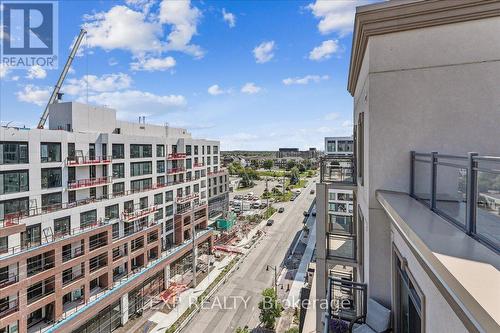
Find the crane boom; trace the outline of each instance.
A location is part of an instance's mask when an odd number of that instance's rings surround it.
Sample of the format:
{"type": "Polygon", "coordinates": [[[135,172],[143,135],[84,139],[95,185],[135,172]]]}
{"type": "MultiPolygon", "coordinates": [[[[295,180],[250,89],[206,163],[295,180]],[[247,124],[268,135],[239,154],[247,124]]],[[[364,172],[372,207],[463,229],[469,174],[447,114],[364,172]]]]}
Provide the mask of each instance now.
{"type": "Polygon", "coordinates": [[[56,100],[58,94],[64,81],[69,70],[83,38],[87,32],[85,29],[81,29],[77,39],[72,49],[63,69],[59,78],[56,84],[48,102],[40,119],[37,128],[43,129],[49,113],[49,108],[56,100]]]}

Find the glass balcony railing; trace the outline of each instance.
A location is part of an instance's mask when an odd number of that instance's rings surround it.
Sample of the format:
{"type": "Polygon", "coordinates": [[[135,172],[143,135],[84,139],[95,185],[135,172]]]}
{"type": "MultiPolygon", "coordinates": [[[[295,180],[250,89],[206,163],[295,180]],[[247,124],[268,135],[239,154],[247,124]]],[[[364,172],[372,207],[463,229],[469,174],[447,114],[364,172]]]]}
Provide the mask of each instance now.
{"type": "Polygon", "coordinates": [[[423,153],[411,152],[411,174],[410,195],[425,204],[433,211],[451,222],[468,234],[497,252],[500,252],[500,157],[486,156],[480,156],[476,153],[469,153],[468,156],[446,155],[435,152],[429,153],[423,153]]]}
{"type": "Polygon", "coordinates": [[[320,181],[323,183],[341,183],[351,185],[356,185],[356,171],[355,158],[352,156],[323,156],[320,161],[320,181]]]}

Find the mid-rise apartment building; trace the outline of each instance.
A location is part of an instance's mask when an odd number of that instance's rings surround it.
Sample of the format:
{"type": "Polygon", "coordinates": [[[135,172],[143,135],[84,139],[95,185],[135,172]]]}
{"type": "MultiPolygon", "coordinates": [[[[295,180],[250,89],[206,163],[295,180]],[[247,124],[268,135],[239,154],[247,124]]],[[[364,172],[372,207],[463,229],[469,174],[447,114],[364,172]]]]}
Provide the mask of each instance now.
{"type": "Polygon", "coordinates": [[[352,137],[325,137],[325,155],[352,155],[353,151],[353,147],[354,141],[352,137]]]}
{"type": "Polygon", "coordinates": [[[317,238],[316,299],[330,301],[326,312],[317,307],[317,332],[332,332],[340,320],[349,321],[363,315],[352,328],[353,332],[380,332],[389,327],[395,332],[500,332],[500,215],[488,199],[497,196],[500,190],[500,111],[500,93],[497,82],[500,74],[500,1],[451,1],[393,1],[358,7],[355,19],[348,88],[354,99],[354,158],[349,161],[344,157],[324,158],[321,168],[321,183],[317,185],[317,238]],[[353,190],[353,223],[332,223],[328,194],[332,191],[353,190]],[[353,282],[337,272],[352,271],[353,282]]]}
{"type": "Polygon", "coordinates": [[[208,175],[221,173],[218,141],[195,139],[185,129],[116,120],[116,110],[70,102],[51,105],[48,130],[0,127],[0,332],[59,332],[112,331],[143,311],[148,302],[168,286],[171,279],[184,274],[185,260],[192,260],[193,238],[195,233],[198,252],[211,252],[212,232],[207,226],[209,206],[208,175]]]}

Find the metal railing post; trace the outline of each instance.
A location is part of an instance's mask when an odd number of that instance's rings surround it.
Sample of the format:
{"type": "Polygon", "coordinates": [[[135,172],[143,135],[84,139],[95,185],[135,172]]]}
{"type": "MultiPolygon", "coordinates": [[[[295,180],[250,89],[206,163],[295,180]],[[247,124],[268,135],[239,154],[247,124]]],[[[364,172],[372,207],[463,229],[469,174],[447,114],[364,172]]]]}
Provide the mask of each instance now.
{"type": "Polygon", "coordinates": [[[436,152],[432,152],[431,155],[431,190],[430,205],[432,211],[436,208],[436,200],[437,180],[437,157],[438,153],[436,152]]]}
{"type": "Polygon", "coordinates": [[[475,152],[469,152],[468,155],[467,178],[467,186],[466,219],[466,232],[470,235],[476,233],[476,215],[477,189],[477,171],[474,169],[477,168],[477,162],[473,158],[479,154],[475,152]]]}
{"type": "Polygon", "coordinates": [[[411,197],[415,197],[414,193],[415,187],[414,189],[415,182],[414,184],[415,170],[415,151],[411,151],[410,156],[410,195],[411,197]]]}

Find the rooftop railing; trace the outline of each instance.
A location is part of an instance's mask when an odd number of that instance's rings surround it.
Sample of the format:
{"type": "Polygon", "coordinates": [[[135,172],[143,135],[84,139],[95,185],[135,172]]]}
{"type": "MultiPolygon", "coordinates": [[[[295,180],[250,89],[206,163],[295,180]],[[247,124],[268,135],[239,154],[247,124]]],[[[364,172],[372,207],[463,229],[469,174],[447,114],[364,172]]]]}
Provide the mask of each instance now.
{"type": "Polygon", "coordinates": [[[320,159],[320,181],[323,183],[340,183],[352,185],[356,185],[356,171],[355,158],[352,156],[325,156],[320,159]]]}
{"type": "Polygon", "coordinates": [[[411,152],[411,164],[410,195],[425,204],[434,212],[455,224],[459,228],[469,235],[499,253],[500,251],[500,157],[480,156],[476,153],[470,153],[466,156],[440,154],[436,152],[428,153],[411,152]]]}

